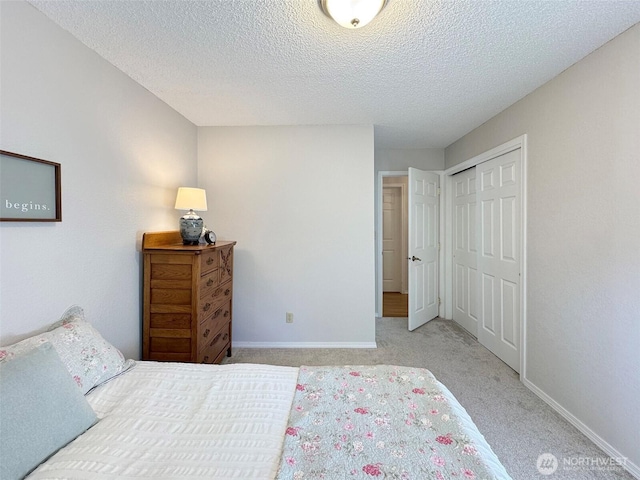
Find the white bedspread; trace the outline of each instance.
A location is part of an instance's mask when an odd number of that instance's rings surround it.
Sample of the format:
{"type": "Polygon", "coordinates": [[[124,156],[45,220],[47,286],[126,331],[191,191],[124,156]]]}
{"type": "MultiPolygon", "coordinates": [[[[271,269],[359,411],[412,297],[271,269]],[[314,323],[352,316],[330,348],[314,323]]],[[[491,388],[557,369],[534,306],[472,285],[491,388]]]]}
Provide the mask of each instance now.
{"type": "Polygon", "coordinates": [[[296,384],[298,368],[245,364],[218,366],[175,363],[167,371],[167,363],[139,362],[132,370],[92,392],[86,397],[100,419],[94,427],[42,464],[27,478],[32,479],[152,479],[271,479],[275,477],[279,463],[284,435],[296,384]]]}

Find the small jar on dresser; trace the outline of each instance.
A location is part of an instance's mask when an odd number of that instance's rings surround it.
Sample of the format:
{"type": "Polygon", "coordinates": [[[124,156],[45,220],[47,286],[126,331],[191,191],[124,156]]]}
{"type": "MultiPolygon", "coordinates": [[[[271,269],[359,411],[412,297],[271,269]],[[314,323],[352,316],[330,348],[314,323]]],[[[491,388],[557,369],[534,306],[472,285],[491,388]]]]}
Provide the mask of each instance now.
{"type": "Polygon", "coordinates": [[[183,246],[179,231],[166,232],[150,232],[143,235],[142,247],[144,262],[142,360],[206,363],[220,363],[225,355],[231,356],[233,272],[233,251],[236,241],[219,241],[212,245],[183,246]]]}

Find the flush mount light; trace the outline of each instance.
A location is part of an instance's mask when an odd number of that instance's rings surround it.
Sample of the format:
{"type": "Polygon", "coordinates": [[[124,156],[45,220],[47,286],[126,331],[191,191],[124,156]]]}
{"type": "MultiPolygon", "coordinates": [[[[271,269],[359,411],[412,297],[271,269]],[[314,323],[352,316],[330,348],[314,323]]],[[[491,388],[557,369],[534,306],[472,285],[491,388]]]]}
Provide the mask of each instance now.
{"type": "Polygon", "coordinates": [[[325,14],[334,20],[340,25],[348,29],[360,28],[368,24],[373,20],[386,4],[388,0],[320,0],[321,7],[325,14]]]}

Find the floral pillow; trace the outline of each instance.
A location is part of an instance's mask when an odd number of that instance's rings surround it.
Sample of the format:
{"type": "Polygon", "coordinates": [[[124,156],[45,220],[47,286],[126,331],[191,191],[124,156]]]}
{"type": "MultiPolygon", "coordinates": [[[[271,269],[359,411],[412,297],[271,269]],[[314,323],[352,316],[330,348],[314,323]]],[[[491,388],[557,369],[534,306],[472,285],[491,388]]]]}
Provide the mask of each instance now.
{"type": "Polygon", "coordinates": [[[0,347],[0,361],[13,358],[14,356],[31,350],[46,342],[51,343],[69,372],[84,394],[93,388],[129,369],[136,363],[132,360],[126,360],[121,352],[102,337],[84,318],[84,311],[78,306],[73,306],[67,310],[59,321],[53,324],[47,332],[28,338],[17,343],[6,347],[0,347]]]}

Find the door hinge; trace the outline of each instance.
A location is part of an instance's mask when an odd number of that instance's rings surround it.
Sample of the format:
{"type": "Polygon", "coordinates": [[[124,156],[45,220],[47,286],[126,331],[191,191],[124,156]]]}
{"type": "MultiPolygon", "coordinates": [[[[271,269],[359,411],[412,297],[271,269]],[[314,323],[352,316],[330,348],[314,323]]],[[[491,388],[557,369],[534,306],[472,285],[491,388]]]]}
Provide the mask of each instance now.
{"type": "Polygon", "coordinates": [[[438,304],[440,307],[441,303],[441,299],[442,298],[438,297],[438,304]]]}
{"type": "Polygon", "coordinates": [[[441,193],[441,188],[439,187],[437,187],[437,195],[440,195],[441,193]]]}
{"type": "Polygon", "coordinates": [[[438,242],[437,247],[437,248],[439,252],[441,248],[441,244],[439,243],[438,242]]]}

